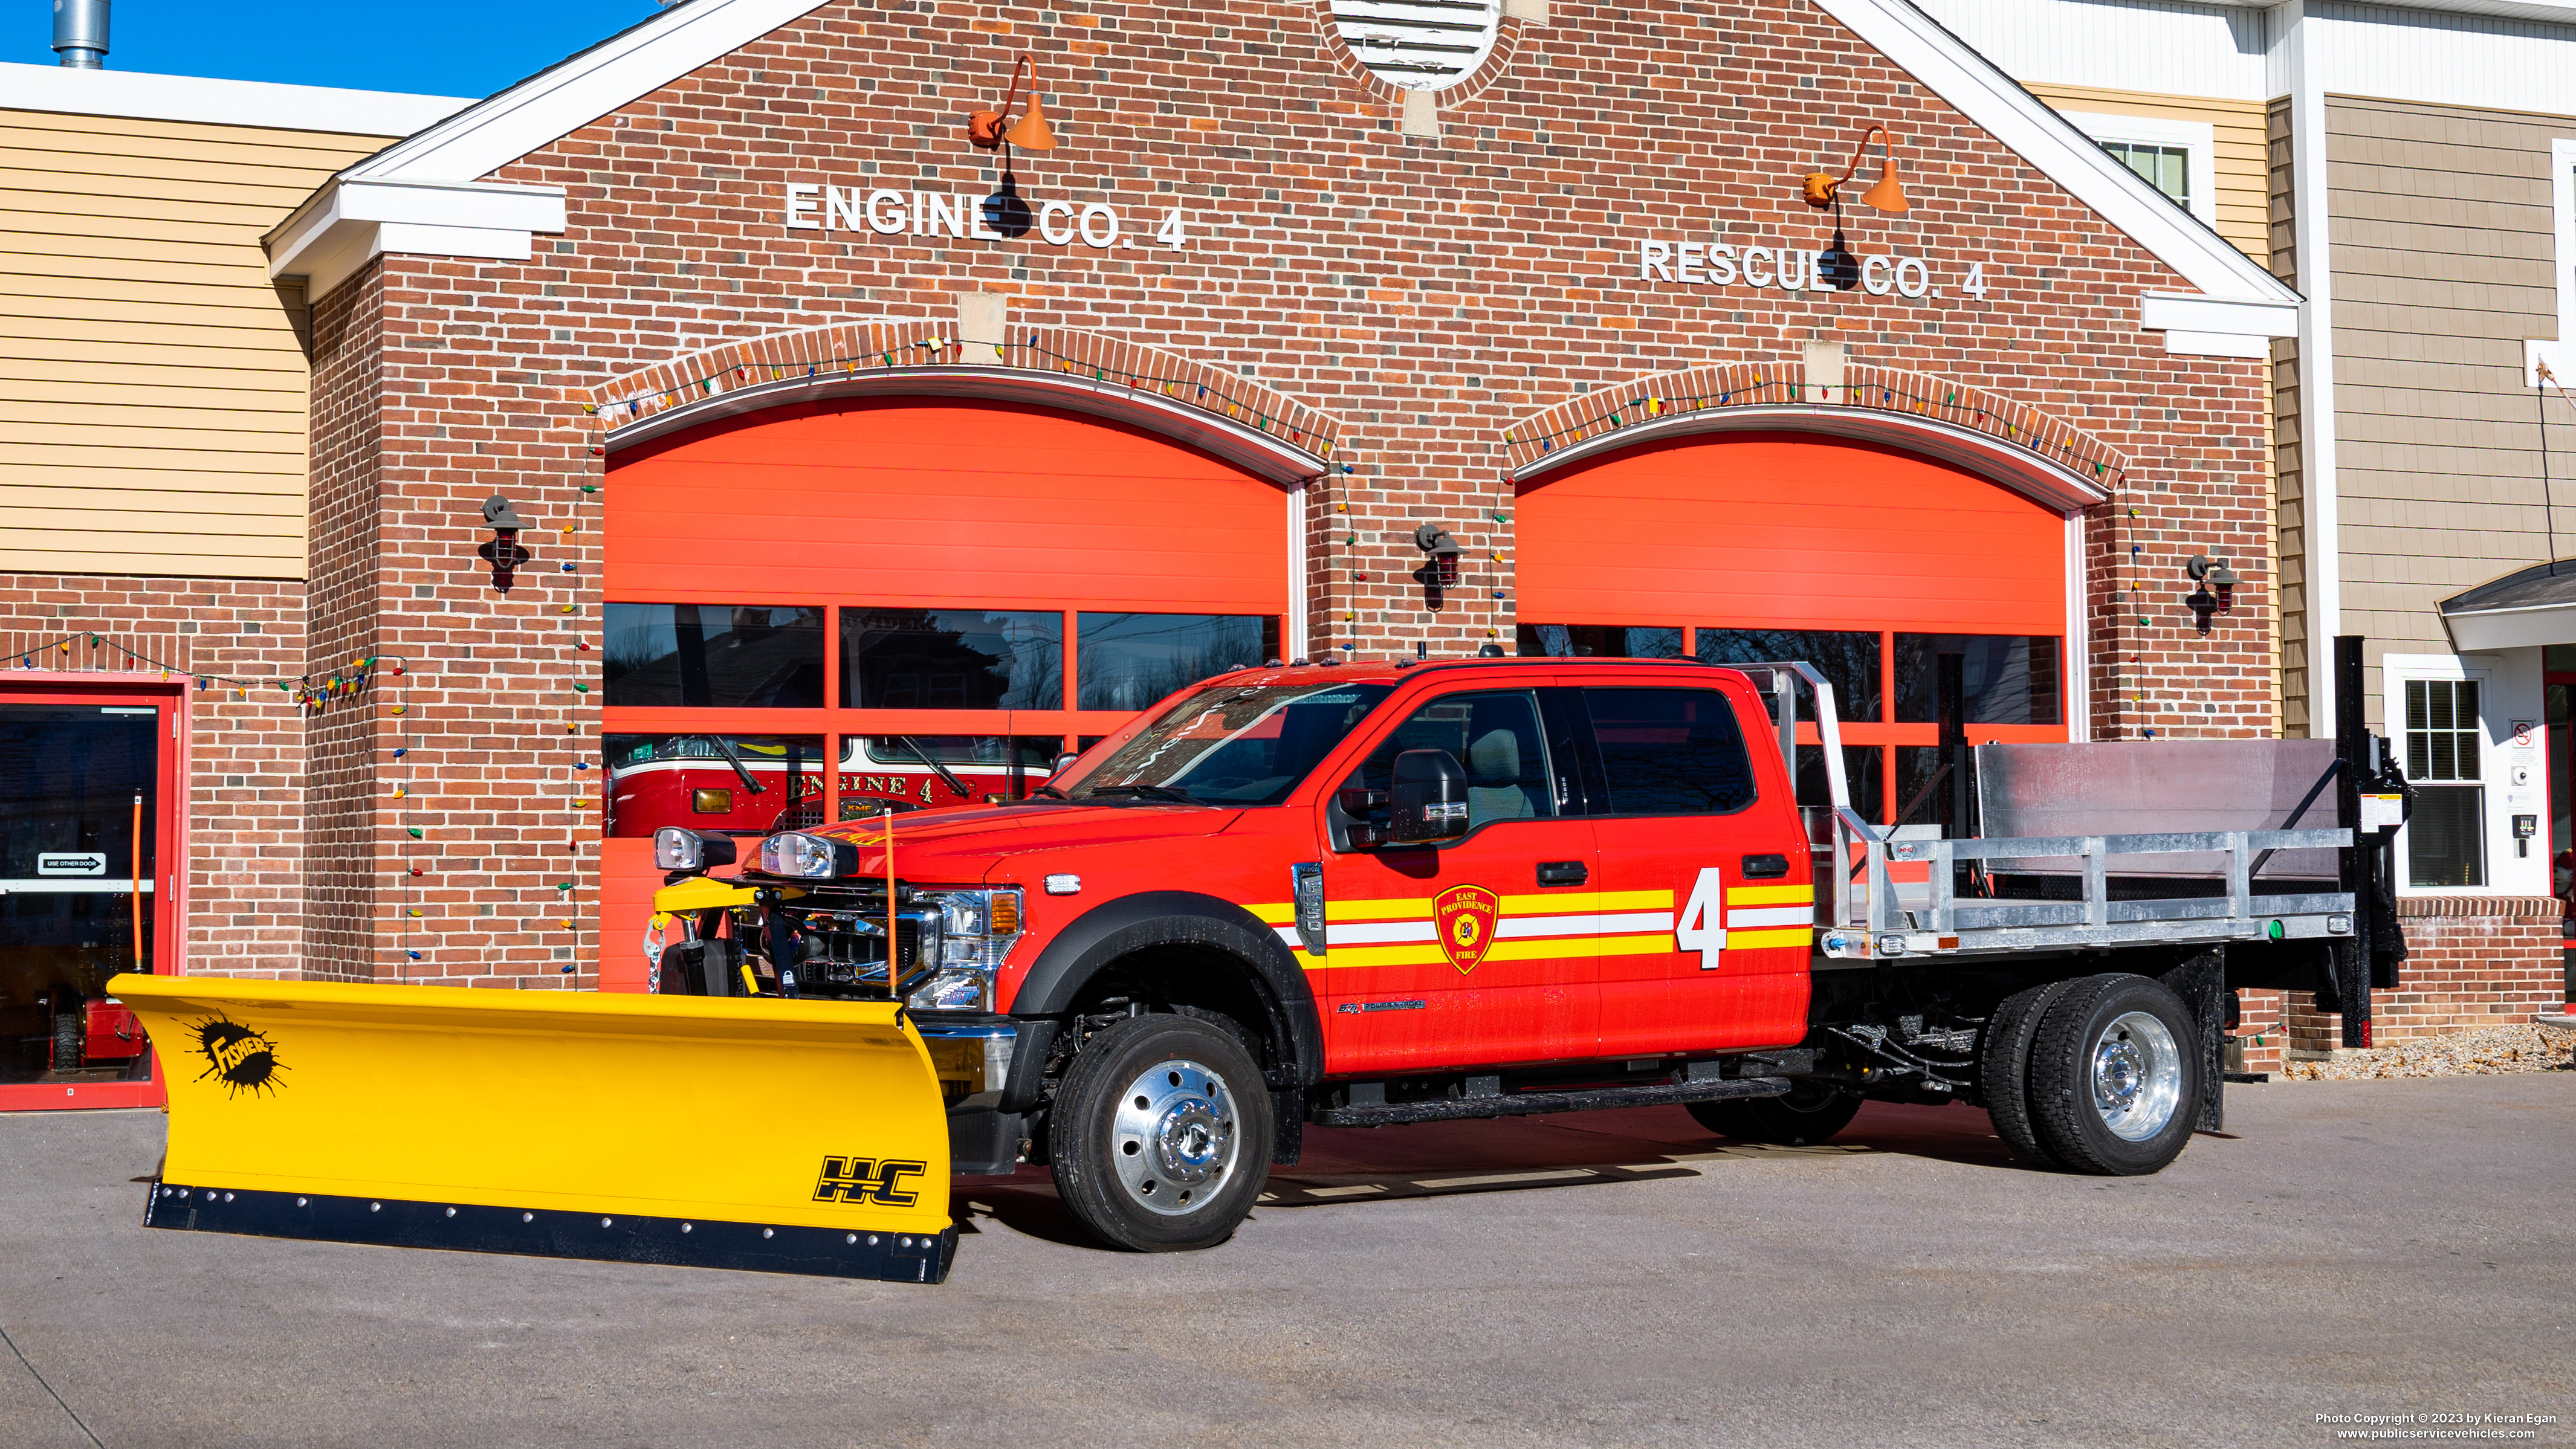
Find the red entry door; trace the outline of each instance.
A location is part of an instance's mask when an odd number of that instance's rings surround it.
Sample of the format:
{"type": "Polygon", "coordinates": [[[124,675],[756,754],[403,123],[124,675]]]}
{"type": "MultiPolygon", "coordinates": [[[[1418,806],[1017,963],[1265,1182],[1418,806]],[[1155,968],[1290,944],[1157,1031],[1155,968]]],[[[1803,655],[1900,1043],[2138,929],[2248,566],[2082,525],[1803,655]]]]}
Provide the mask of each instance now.
{"type": "Polygon", "coordinates": [[[1744,688],[1672,687],[1668,676],[1573,690],[1586,737],[1586,794],[1599,857],[1600,1054],[1609,1058],[1794,1044],[1805,1036],[1813,905],[1807,851],[1792,813],[1776,807],[1790,787],[1785,770],[1763,736],[1757,698],[1744,688]]]}
{"type": "Polygon", "coordinates": [[[178,695],[63,689],[0,689],[0,1110],[153,1106],[164,1100],[151,1045],[133,1016],[106,989],[120,972],[170,972],[177,911],[171,907],[178,695]]]}
{"type": "Polygon", "coordinates": [[[1593,872],[1591,830],[1571,815],[1570,741],[1552,729],[1537,689],[1456,691],[1420,704],[1374,748],[1345,786],[1384,791],[1397,753],[1418,749],[1444,749],[1460,762],[1469,780],[1470,832],[1449,845],[1326,852],[1328,954],[1320,961],[1330,1072],[1381,1073],[1588,1058],[1596,1053],[1597,1009],[1588,883],[1593,872]]]}

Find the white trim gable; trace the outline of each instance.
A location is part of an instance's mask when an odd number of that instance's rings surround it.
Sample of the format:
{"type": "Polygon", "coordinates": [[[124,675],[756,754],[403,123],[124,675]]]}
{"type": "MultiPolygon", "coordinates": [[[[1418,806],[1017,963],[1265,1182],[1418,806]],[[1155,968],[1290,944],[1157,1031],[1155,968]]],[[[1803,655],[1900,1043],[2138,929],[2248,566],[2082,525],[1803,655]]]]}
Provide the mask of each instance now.
{"type": "Polygon", "coordinates": [[[659,14],[349,169],[349,178],[411,182],[459,182],[479,179],[829,3],[825,0],[684,0],[659,14]]]}
{"type": "Polygon", "coordinates": [[[309,296],[320,297],[385,252],[523,261],[533,254],[535,234],[565,230],[565,195],[560,187],[504,186],[479,179],[815,10],[829,0],[686,0],[521,83],[469,107],[343,172],[265,237],[272,277],[303,276],[309,296]]]}
{"type": "Polygon", "coordinates": [[[2052,110],[1943,27],[1905,0],[1817,0],[1819,7],[2144,248],[2210,298],[2260,309],[2269,315],[2263,336],[2275,327],[2294,329],[2300,295],[2107,153],[2072,122],[2052,110]]]}

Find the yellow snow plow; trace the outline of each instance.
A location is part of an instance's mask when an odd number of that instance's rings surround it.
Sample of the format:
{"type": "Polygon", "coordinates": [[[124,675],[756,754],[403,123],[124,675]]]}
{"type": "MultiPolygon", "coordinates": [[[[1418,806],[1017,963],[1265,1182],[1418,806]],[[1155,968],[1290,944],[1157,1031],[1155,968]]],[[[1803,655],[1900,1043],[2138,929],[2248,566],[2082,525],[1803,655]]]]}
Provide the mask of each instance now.
{"type": "Polygon", "coordinates": [[[939,1084],[918,1032],[896,1004],[494,990],[120,975],[109,989],[145,1021],[169,1086],[169,1149],[146,1206],[146,1226],[378,1244],[934,1282],[946,1277],[957,1237],[949,1215],[949,1141],[939,1084]]]}

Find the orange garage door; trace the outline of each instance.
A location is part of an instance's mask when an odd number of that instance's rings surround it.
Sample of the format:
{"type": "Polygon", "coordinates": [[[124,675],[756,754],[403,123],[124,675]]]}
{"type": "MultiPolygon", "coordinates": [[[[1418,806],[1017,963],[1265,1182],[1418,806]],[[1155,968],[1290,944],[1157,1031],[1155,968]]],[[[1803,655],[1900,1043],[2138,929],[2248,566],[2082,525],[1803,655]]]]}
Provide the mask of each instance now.
{"type": "MultiPolygon", "coordinates": [[[[1935,741],[1934,657],[1946,651],[1965,654],[1972,739],[2064,740],[2075,699],[2067,636],[2069,527],[2067,516],[1959,468],[1893,448],[1810,433],[1737,433],[1648,444],[1523,482],[1519,496],[1521,652],[1629,654],[1733,662],[1802,656],[1818,664],[1838,687],[1856,804],[1873,818],[1927,819],[1932,803],[1921,796],[1935,741]]],[[[1821,772],[1802,769],[1802,795],[1821,772]]]]}
{"type": "Polygon", "coordinates": [[[617,451],[608,473],[604,723],[609,815],[602,887],[603,986],[640,989],[651,889],[650,830],[664,823],[756,835],[774,827],[954,801],[1025,787],[1063,747],[1109,731],[1175,686],[1277,653],[1291,613],[1292,493],[1232,464],[1137,427],[1044,408],[966,398],[863,398],[794,405],[704,425],[617,451]]]}

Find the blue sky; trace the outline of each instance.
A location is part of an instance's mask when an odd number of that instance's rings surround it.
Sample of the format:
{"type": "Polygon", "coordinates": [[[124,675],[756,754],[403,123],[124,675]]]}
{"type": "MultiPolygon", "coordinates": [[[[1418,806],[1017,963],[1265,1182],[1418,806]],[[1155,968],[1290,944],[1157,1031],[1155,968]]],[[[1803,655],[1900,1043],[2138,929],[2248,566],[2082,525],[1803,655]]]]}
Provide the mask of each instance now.
{"type": "MultiPolygon", "coordinates": [[[[446,0],[442,3],[383,0],[114,0],[108,67],[119,70],[473,97],[485,96],[657,12],[655,0],[446,0]]],[[[0,7],[0,60],[52,65],[51,5],[41,0],[6,0],[0,7]]]]}

